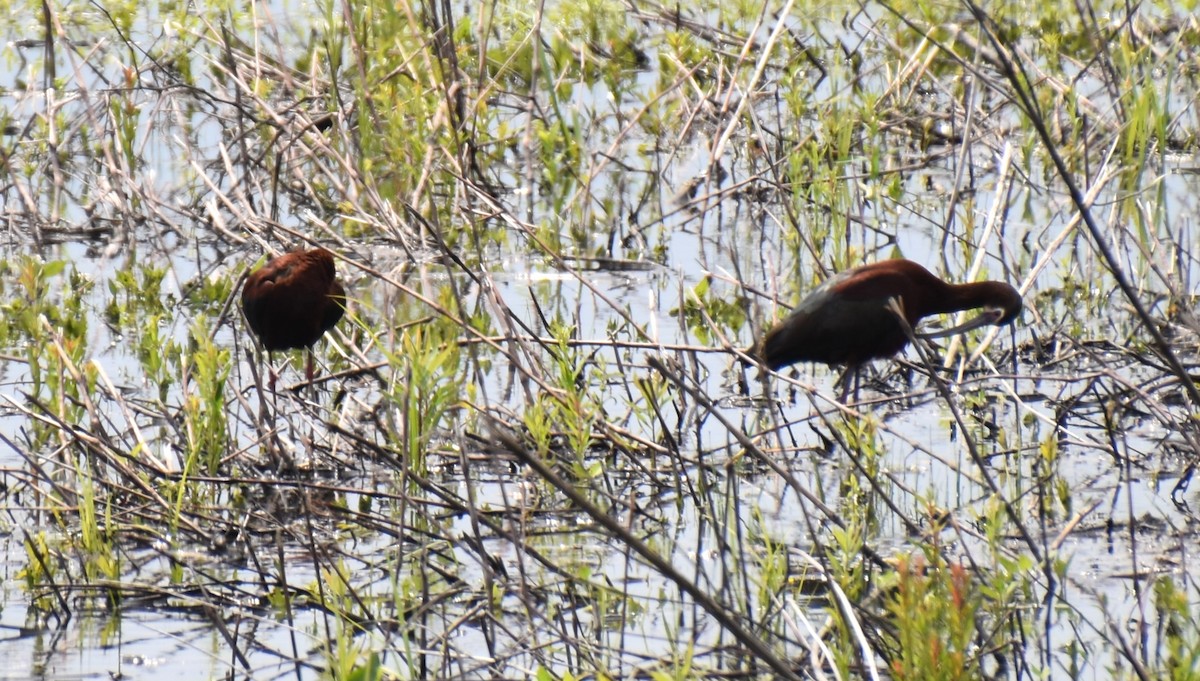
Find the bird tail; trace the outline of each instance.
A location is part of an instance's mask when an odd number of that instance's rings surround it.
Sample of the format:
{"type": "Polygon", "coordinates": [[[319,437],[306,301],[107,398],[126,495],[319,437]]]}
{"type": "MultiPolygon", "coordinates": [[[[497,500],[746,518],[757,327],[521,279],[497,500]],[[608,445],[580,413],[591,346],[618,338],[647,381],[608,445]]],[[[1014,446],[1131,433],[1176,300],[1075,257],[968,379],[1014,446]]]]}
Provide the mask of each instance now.
{"type": "Polygon", "coordinates": [[[794,361],[789,355],[789,332],[788,327],[776,326],[768,331],[747,353],[756,359],[760,365],[764,365],[770,369],[775,370],[794,361]]]}
{"type": "Polygon", "coordinates": [[[747,368],[752,368],[758,366],[762,366],[765,360],[763,352],[763,342],[755,342],[754,344],[741,350],[737,357],[740,363],[747,368]]]}

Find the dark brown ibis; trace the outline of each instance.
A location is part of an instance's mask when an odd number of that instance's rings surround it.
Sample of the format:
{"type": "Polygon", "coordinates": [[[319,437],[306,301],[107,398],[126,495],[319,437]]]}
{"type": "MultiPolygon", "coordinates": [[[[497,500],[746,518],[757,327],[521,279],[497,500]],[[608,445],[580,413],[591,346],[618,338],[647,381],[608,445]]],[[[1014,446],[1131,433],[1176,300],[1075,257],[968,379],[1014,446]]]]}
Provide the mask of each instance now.
{"type": "MultiPolygon", "coordinates": [[[[345,289],[336,277],[334,258],[328,250],[318,248],[313,250],[298,250],[277,257],[249,275],[242,291],[242,307],[249,326],[269,353],[277,350],[304,349],[308,351],[306,377],[311,383],[314,375],[312,346],[343,317],[345,306],[345,289]]],[[[274,390],[275,372],[270,369],[270,387],[274,390]]]]}
{"type": "Polygon", "coordinates": [[[940,337],[960,333],[985,325],[1007,325],[1019,315],[1023,307],[1020,295],[1011,285],[996,280],[954,285],[943,281],[919,264],[906,259],[894,259],[861,266],[839,273],[824,282],[797,305],[790,314],[768,331],[748,353],[773,370],[804,361],[846,366],[850,373],[871,359],[892,357],[908,345],[909,336],[894,309],[901,310],[910,328],[915,329],[922,318],[932,315],[982,308],[982,313],[961,325],[925,337],[940,337]]]}

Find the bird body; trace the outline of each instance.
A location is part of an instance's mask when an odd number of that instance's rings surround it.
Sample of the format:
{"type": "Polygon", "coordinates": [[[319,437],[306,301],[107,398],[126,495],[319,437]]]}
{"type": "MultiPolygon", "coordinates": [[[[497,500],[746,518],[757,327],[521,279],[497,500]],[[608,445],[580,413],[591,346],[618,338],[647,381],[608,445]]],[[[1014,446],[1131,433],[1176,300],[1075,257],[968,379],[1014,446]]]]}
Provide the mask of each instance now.
{"type": "Polygon", "coordinates": [[[267,351],[305,348],[309,350],[307,377],[311,382],[313,375],[311,346],[343,317],[345,306],[345,289],[337,279],[333,256],[327,249],[294,251],[275,258],[248,276],[242,292],[242,306],[249,326],[267,351]]]}
{"type": "Polygon", "coordinates": [[[824,282],[796,306],[788,316],[775,325],[749,353],[773,370],[801,361],[819,362],[853,368],[873,359],[890,357],[900,352],[909,343],[909,335],[890,302],[894,299],[911,329],[927,316],[984,307],[980,315],[964,324],[935,335],[950,335],[988,324],[1001,325],[1011,323],[1022,309],[1021,297],[1013,287],[1003,282],[992,281],[958,284],[944,282],[917,263],[903,258],[864,265],[838,274],[824,282]]]}

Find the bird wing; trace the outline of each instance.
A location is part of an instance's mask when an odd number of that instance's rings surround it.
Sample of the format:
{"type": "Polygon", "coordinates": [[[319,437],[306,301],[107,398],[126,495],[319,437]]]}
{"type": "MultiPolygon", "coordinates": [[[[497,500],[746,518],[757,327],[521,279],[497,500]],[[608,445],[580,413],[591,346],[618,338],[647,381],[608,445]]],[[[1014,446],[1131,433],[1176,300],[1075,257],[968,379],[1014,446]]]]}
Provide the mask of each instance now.
{"type": "Polygon", "coordinates": [[[842,272],[825,281],[801,301],[763,340],[761,354],[773,369],[800,361],[855,365],[875,358],[893,356],[907,344],[907,337],[888,301],[902,297],[907,281],[902,274],[868,267],[842,272]]]}

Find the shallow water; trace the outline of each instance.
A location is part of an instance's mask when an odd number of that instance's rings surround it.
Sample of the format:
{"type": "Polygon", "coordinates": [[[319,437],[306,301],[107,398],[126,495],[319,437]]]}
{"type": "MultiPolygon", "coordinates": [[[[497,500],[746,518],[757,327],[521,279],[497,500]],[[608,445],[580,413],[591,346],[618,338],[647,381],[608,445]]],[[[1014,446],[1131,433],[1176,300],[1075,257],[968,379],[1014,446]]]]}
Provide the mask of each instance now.
{"type": "MultiPolygon", "coordinates": [[[[483,414],[526,429],[564,393],[589,408],[584,447],[557,431],[543,457],[684,575],[756,622],[794,660],[810,652],[799,616],[824,625],[829,599],[799,587],[813,575],[798,556],[827,549],[840,526],[861,516],[870,548],[888,559],[938,546],[945,557],[989,573],[1036,550],[1064,563],[1052,590],[1035,564],[1024,605],[1051,624],[1030,638],[1037,654],[991,675],[1068,677],[1070,640],[1091,651],[1081,678],[1118,678],[1117,631],[1155,650],[1150,577],[1174,579],[1192,601],[1190,490],[1176,506],[1169,495],[1188,458],[1168,450],[1190,411],[1073,215],[1069,200],[1023,139],[997,131],[1017,118],[999,106],[973,146],[864,148],[885,138],[862,135],[833,187],[803,188],[809,166],[771,167],[840,112],[829,103],[851,98],[841,48],[821,50],[832,75],[811,89],[812,112],[797,117],[780,102],[802,77],[773,66],[751,107],[757,130],[738,129],[711,174],[712,149],[743,90],[684,95],[661,139],[628,123],[668,74],[661,34],[626,15],[629,25],[654,36],[647,70],[626,72],[630,85],[618,95],[600,81],[577,87],[561,108],[590,160],[551,185],[535,144],[518,135],[532,119],[519,108],[484,127],[521,139],[491,173],[511,220],[501,220],[459,183],[428,190],[456,208],[441,218],[475,277],[445,263],[398,206],[401,197],[425,208],[425,196],[384,197],[393,214],[360,210],[374,187],[342,170],[328,174],[349,184],[340,203],[307,201],[286,173],[281,191],[238,150],[263,140],[241,135],[227,84],[204,68],[221,33],[197,26],[137,33],[137,46],[194,38],[201,91],[150,88],[150,64],[137,87],[121,90],[122,54],[96,25],[98,51],[84,63],[61,57],[59,68],[75,77],[53,95],[36,88],[34,47],[8,44],[0,100],[18,129],[55,104],[63,130],[4,136],[5,154],[39,169],[3,191],[9,229],[1,284],[9,300],[22,296],[18,255],[69,263],[42,294],[68,301],[72,270],[94,284],[79,300],[88,322],[82,359],[100,367],[116,390],[91,386],[92,410],[65,402],[45,435],[54,395],[22,360],[63,337],[6,329],[0,422],[5,534],[0,678],[320,677],[377,655],[400,677],[485,677],[599,671],[625,677],[678,664],[688,643],[705,671],[740,665],[723,647],[735,642],[695,600],[502,448],[483,414]],[[840,267],[903,254],[952,279],[1005,278],[1026,290],[1027,311],[950,385],[962,423],[929,381],[914,348],[901,361],[875,362],[858,419],[835,409],[837,370],[806,365],[764,382],[723,349],[743,348],[820,280],[840,267]],[[353,300],[348,320],[316,349],[323,374],[339,376],[311,391],[264,394],[237,305],[237,284],[267,244],[278,250],[296,241],[283,227],[334,248],[353,300]],[[195,360],[171,364],[162,396],[137,348],[153,323],[164,347],[194,348],[199,334],[230,355],[221,412],[228,421],[217,470],[187,470],[195,491],[180,484],[203,383],[195,360]],[[450,374],[403,343],[451,307],[484,320],[486,331],[459,330],[460,365],[450,374]],[[104,310],[127,293],[117,276],[163,267],[162,314],[113,325],[104,310]],[[104,101],[136,103],[134,165],[98,159],[84,139],[120,121],[104,101]],[[102,534],[119,562],[113,577],[100,574],[77,517],[89,484],[99,491],[102,534]],[[436,422],[406,408],[434,399],[415,375],[429,367],[437,385],[461,386],[436,422]],[[648,358],[666,358],[714,407],[664,384],[648,358]],[[55,191],[40,144],[57,133],[63,140],[66,177],[55,191]],[[45,541],[55,577],[34,577],[25,542],[45,541]],[[1002,498],[1033,534],[1030,547],[997,509],[1002,498]],[[424,462],[413,461],[403,438],[424,426],[424,462]],[[794,483],[748,452],[736,434],[742,430],[794,483]],[[229,284],[224,300],[194,294],[204,281],[229,284]],[[567,327],[572,344],[551,342],[553,321],[567,327]],[[478,247],[471,239],[491,230],[507,237],[478,247]],[[912,168],[877,178],[864,167],[912,168]],[[766,141],[763,155],[751,152],[750,131],[766,141]],[[678,191],[699,177],[692,205],[678,191]],[[23,203],[18,185],[33,191],[35,211],[23,203]],[[953,226],[945,215],[958,185],[953,226]],[[391,362],[374,376],[358,368],[391,362]]],[[[1152,156],[1153,170],[1107,186],[1096,202],[1119,257],[1157,317],[1174,315],[1176,352],[1194,366],[1194,265],[1190,252],[1197,177],[1180,163],[1152,156]],[[1141,225],[1125,199],[1140,190],[1141,225]]],[[[298,54],[316,14],[269,6],[282,55],[298,54]]],[[[864,12],[834,31],[843,43],[864,41],[880,17],[864,12]]],[[[1190,77],[1165,94],[1188,113],[1195,100],[1190,77]]],[[[951,109],[951,97],[912,94],[918,112],[951,109]]],[[[894,88],[886,66],[854,87],[894,88]]],[[[301,381],[301,353],[292,353],[280,384],[301,381]]],[[[870,64],[888,51],[870,44],[861,51],[870,64]]],[[[302,159],[287,166],[326,179],[302,159]]],[[[967,354],[986,336],[966,339],[967,354]]]]}

